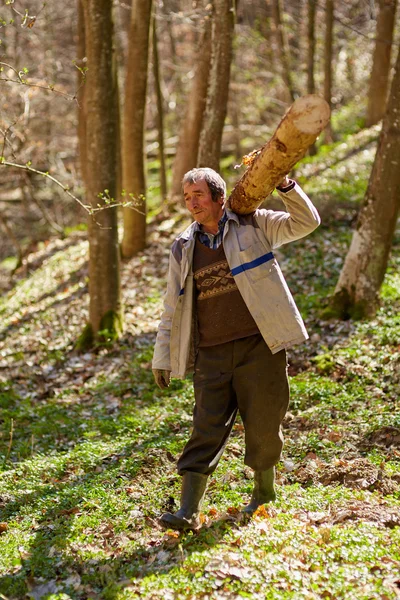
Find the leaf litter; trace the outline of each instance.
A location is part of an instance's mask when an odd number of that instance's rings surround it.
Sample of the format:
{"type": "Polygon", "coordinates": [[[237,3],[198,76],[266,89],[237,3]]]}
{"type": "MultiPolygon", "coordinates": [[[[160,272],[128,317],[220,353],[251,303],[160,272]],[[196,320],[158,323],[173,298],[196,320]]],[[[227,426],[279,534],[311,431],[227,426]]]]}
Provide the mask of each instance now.
{"type": "MultiPolygon", "coordinates": [[[[83,484],[88,477],[98,477],[110,495],[125,501],[123,512],[101,513],[105,499],[56,508],[52,514],[76,524],[80,534],[67,542],[67,552],[54,539],[47,555],[55,563],[45,582],[28,571],[33,552],[26,553],[20,565],[3,567],[0,586],[19,575],[33,598],[68,591],[74,599],[95,596],[108,586],[121,586],[131,597],[158,598],[158,585],[169,587],[161,597],[237,598],[239,590],[260,598],[267,581],[274,582],[274,589],[295,598],[317,578],[324,597],[337,597],[321,574],[324,563],[328,574],[332,559],[321,557],[317,570],[296,545],[303,534],[302,545],[310,542],[315,530],[322,532],[317,545],[330,546],[331,528],[338,528],[338,535],[351,535],[352,522],[374,528],[382,535],[398,529],[399,474],[396,468],[399,428],[386,422],[386,411],[379,409],[375,427],[358,420],[360,401],[353,391],[355,370],[372,412],[376,398],[382,408],[381,379],[391,372],[393,345],[381,345],[382,360],[371,369],[374,345],[364,347],[360,355],[346,356],[346,349],[359,334],[355,323],[331,323],[319,318],[317,304],[305,308],[311,338],[306,347],[290,351],[292,381],[295,385],[294,405],[285,422],[286,450],[277,478],[285,496],[274,506],[261,507],[251,520],[241,518],[240,506],[251,487],[251,477],[242,465],[244,433],[241,423],[237,424],[215,477],[204,509],[202,529],[192,535],[161,531],[156,520],[162,506],[173,510],[180,489],[174,463],[179,451],[172,442],[166,447],[160,432],[168,431],[183,442],[189,430],[191,398],[176,406],[173,420],[164,402],[179,402],[186,389],[178,386],[164,396],[152,387],[149,349],[155,338],[155,324],[161,313],[169,246],[175,229],[171,222],[171,229],[153,229],[153,245],[121,268],[127,318],[125,333],[120,345],[76,355],[72,347],[87,318],[86,241],[78,235],[73,245],[51,240],[44,250],[31,257],[33,281],[21,274],[2,309],[3,321],[0,336],[0,371],[3,393],[8,393],[16,411],[22,405],[11,445],[9,416],[0,439],[3,448],[11,448],[4,476],[19,484],[12,494],[8,485],[0,495],[0,508],[7,517],[1,519],[0,540],[16,531],[9,512],[24,488],[18,470],[36,457],[40,466],[40,452],[62,450],[68,460],[56,475],[41,473],[42,485],[48,483],[58,495],[65,486],[83,484]],[[136,420],[129,434],[136,431],[134,446],[107,447],[106,438],[100,460],[79,454],[95,421],[116,424],[133,398],[137,409],[143,408],[143,421],[136,420]],[[56,433],[36,434],[24,448],[24,436],[42,407],[57,405],[71,419],[56,433]],[[335,404],[338,388],[323,393],[327,380],[354,394],[343,399],[343,409],[335,404]],[[145,409],[154,399],[159,405],[147,430],[145,409]],[[136,353],[140,357],[136,380],[128,379],[136,353]],[[72,439],[68,431],[78,417],[81,435],[72,439]],[[145,446],[150,431],[159,447],[145,446]],[[112,386],[116,386],[99,394],[98,385],[112,386]],[[180,415],[187,403],[188,413],[180,422],[180,415]],[[192,569],[202,575],[196,579],[190,574],[192,569]],[[324,362],[310,360],[322,354],[324,362]],[[307,501],[308,491],[317,497],[307,501]],[[156,573],[159,584],[151,578],[156,573]]],[[[313,282],[303,261],[301,267],[305,272],[298,281],[305,298],[313,293],[313,282]]],[[[388,555],[376,560],[373,567],[388,573],[400,563],[388,555]]],[[[298,266],[288,252],[281,255],[294,279],[298,266]]],[[[387,579],[380,594],[395,598],[395,584],[387,579]]],[[[310,256],[319,252],[318,239],[304,243],[310,256]]],[[[34,525],[27,535],[35,555],[34,535],[44,528],[34,525]]],[[[332,278],[329,263],[322,271],[318,262],[317,278],[332,278]]],[[[333,237],[329,249],[335,258],[341,251],[333,237]]],[[[352,578],[350,574],[343,585],[351,598],[352,578]]],[[[396,390],[383,392],[389,406],[396,390]]],[[[380,587],[371,574],[368,585],[380,587]]],[[[58,531],[57,520],[47,532],[58,531]]],[[[92,438],[101,442],[101,430],[92,438]]],[[[332,262],[334,274],[341,265],[332,262]]]]}

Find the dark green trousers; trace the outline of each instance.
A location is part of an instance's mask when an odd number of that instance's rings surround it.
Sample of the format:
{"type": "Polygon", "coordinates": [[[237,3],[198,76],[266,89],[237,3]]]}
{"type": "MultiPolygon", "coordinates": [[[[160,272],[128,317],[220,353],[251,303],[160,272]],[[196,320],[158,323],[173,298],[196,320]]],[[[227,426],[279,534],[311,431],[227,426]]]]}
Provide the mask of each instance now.
{"type": "Polygon", "coordinates": [[[230,342],[210,347],[200,348],[196,359],[194,379],[195,404],[193,418],[193,432],[178,462],[178,471],[181,475],[186,471],[193,471],[205,474],[211,474],[216,467],[235,421],[238,410],[240,414],[245,428],[245,464],[255,470],[265,470],[273,466],[279,461],[283,444],[281,425],[289,403],[289,387],[288,383],[286,354],[285,349],[273,355],[261,336],[261,333],[230,342]]]}

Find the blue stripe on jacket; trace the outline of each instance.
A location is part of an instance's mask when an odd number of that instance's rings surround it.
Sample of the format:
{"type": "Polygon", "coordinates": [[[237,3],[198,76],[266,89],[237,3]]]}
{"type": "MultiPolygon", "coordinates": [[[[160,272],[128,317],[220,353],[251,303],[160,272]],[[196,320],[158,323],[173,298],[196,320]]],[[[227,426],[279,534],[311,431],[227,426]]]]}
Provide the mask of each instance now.
{"type": "Polygon", "coordinates": [[[274,258],[274,254],[271,252],[263,255],[251,261],[238,266],[232,269],[231,272],[233,276],[237,275],[242,272],[249,270],[267,262],[274,258]]]}

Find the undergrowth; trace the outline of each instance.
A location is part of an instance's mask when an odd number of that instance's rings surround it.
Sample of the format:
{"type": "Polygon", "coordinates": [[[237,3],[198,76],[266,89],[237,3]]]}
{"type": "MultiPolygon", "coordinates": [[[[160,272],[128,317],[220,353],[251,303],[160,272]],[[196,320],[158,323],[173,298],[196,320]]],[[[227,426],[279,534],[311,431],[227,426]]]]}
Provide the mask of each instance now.
{"type": "MultiPolygon", "coordinates": [[[[174,380],[168,390],[160,392],[152,380],[151,365],[155,323],[161,311],[169,238],[157,238],[157,252],[152,247],[124,269],[128,327],[121,342],[79,356],[73,352],[73,340],[87,317],[81,306],[86,302],[85,243],[80,240],[42,256],[32,273],[18,282],[2,304],[0,410],[0,594],[6,598],[86,599],[223,598],[298,599],[304,598],[393,599],[400,595],[399,461],[400,453],[400,333],[399,236],[396,240],[381,296],[381,308],[373,321],[340,323],[321,319],[323,308],[338,276],[351,237],[350,218],[333,189],[335,201],[323,226],[309,238],[283,248],[278,258],[307,323],[311,340],[289,353],[292,403],[284,425],[286,444],[277,472],[279,500],[261,510],[248,522],[239,513],[252,491],[252,472],[243,464],[244,434],[240,419],[236,424],[219,467],[211,479],[203,511],[203,526],[199,531],[182,534],[161,530],[156,519],[163,511],[177,508],[180,482],[175,463],[190,432],[193,403],[192,382],[174,380]]],[[[355,183],[345,198],[359,197],[359,183],[355,183]]]]}

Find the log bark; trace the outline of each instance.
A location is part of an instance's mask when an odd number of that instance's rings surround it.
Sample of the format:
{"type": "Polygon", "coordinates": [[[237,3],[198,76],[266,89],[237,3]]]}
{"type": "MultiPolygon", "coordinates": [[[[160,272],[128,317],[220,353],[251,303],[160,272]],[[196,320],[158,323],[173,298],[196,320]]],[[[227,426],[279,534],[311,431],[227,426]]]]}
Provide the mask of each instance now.
{"type": "Polygon", "coordinates": [[[283,118],[273,136],[261,149],[254,154],[254,158],[249,167],[236,185],[229,199],[231,209],[238,214],[248,214],[254,211],[273,190],[293,167],[305,154],[329,121],[330,112],[328,104],[320,97],[316,95],[308,95],[297,99],[283,118]]]}

